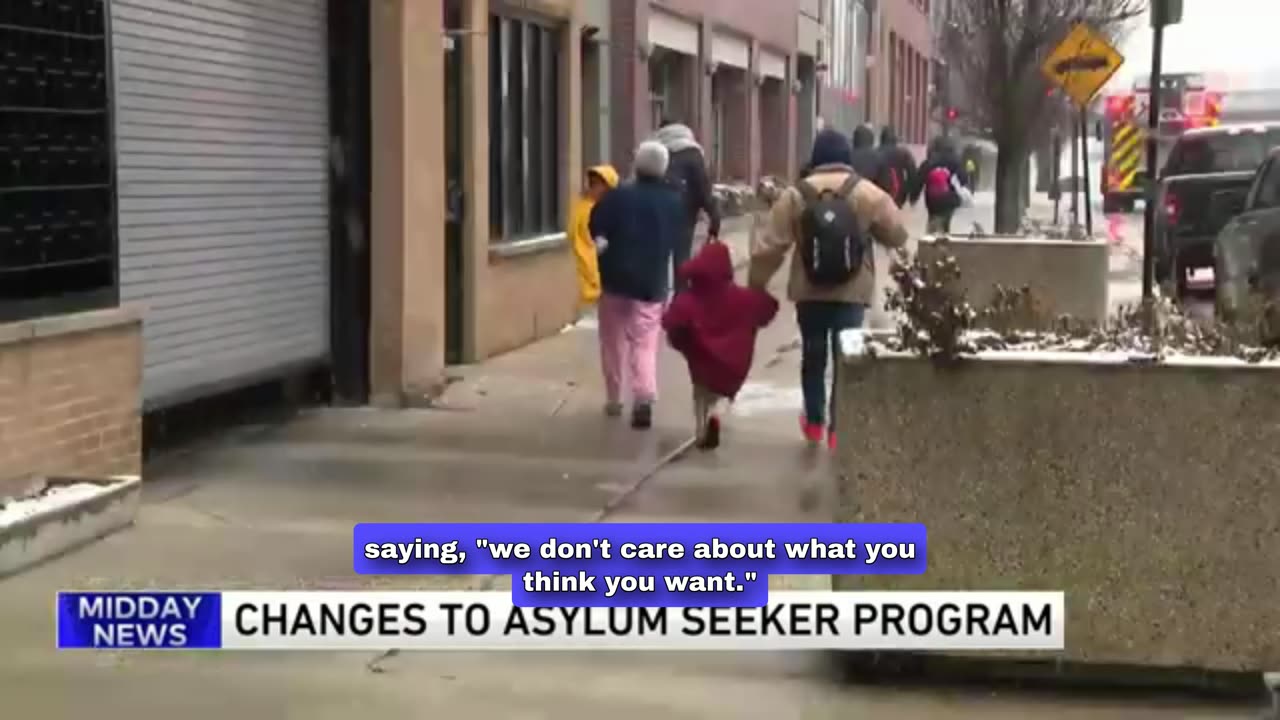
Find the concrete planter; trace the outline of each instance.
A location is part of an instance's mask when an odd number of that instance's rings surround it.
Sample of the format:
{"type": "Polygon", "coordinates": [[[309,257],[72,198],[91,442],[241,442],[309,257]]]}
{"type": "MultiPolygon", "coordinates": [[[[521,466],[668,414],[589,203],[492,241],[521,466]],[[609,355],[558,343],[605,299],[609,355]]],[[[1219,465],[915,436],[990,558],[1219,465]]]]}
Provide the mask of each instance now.
{"type": "MultiPolygon", "coordinates": [[[[1051,318],[1067,314],[1078,321],[1100,325],[1105,323],[1109,311],[1108,278],[1110,267],[1110,251],[1107,242],[1098,240],[1064,240],[1017,236],[951,237],[947,242],[945,253],[955,257],[962,272],[961,285],[973,306],[980,310],[991,305],[996,285],[1012,288],[1030,287],[1037,298],[1042,301],[1044,314],[1051,318]]],[[[918,251],[923,259],[930,260],[943,254],[934,237],[920,239],[918,251]]]]}
{"type": "Polygon", "coordinates": [[[135,475],[100,479],[54,478],[45,481],[43,492],[34,498],[21,499],[0,510],[0,577],[15,573],[94,541],[133,523],[140,502],[141,482],[135,475]]]}
{"type": "Polygon", "coordinates": [[[1067,650],[1055,660],[1093,664],[1235,672],[1280,670],[1280,561],[1280,517],[1276,479],[1280,472],[1280,363],[1251,365],[1227,358],[1186,358],[1153,364],[1122,354],[993,352],[944,367],[906,354],[868,352],[861,333],[847,333],[839,382],[841,437],[835,522],[924,522],[928,528],[930,569],[923,577],[842,576],[832,579],[837,590],[1065,590],[1067,601],[1067,650]]]}

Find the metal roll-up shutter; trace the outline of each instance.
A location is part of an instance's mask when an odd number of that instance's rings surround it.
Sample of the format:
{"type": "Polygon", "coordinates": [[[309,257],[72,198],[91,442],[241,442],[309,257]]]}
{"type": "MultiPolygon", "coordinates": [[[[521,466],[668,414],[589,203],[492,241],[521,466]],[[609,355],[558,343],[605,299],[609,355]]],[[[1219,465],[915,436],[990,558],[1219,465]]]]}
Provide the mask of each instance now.
{"type": "Polygon", "coordinates": [[[759,72],[764,77],[782,80],[786,80],[787,64],[787,57],[766,51],[762,51],[759,60],[759,72]]]}
{"type": "Polygon", "coordinates": [[[712,39],[712,58],[714,62],[724,65],[745,69],[749,66],[750,54],[750,45],[747,40],[735,36],[717,32],[712,39]]]}
{"type": "Polygon", "coordinates": [[[329,140],[325,0],[112,0],[111,13],[116,82],[115,104],[118,155],[121,298],[145,307],[143,400],[150,409],[253,382],[328,356],[328,204],[329,140]]]}
{"type": "Polygon", "coordinates": [[[699,53],[699,34],[698,25],[655,8],[650,11],[648,23],[648,38],[650,43],[696,57],[699,53]]]}

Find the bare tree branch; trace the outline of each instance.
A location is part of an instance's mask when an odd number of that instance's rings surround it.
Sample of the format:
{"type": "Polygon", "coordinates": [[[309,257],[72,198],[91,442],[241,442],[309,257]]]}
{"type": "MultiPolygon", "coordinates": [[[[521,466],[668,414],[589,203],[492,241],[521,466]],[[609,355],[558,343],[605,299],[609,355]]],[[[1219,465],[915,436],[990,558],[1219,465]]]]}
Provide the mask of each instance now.
{"type": "MultiPolygon", "coordinates": [[[[1114,38],[1124,35],[1131,21],[1145,13],[1147,0],[964,0],[951,4],[941,49],[966,96],[956,100],[970,123],[991,130],[1002,154],[1009,156],[999,166],[1013,173],[1034,143],[1037,130],[1053,119],[1048,81],[1041,75],[1040,64],[1076,23],[1083,22],[1104,35],[1114,38]]],[[[1009,233],[1020,220],[1020,211],[1012,213],[1008,210],[1011,199],[1000,195],[1013,185],[1002,181],[997,172],[997,230],[1009,233]]]]}

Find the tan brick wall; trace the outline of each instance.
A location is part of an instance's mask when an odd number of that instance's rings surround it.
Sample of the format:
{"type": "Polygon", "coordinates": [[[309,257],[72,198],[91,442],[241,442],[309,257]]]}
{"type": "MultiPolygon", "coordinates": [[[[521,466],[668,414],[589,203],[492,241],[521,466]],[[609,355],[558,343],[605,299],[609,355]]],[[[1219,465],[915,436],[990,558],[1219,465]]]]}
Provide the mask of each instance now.
{"type": "MultiPolygon", "coordinates": [[[[495,252],[489,226],[489,139],[485,133],[465,133],[471,172],[467,180],[474,202],[469,209],[474,219],[466,234],[473,262],[468,291],[472,297],[473,345],[466,354],[470,360],[482,360],[557,333],[576,316],[577,286],[573,258],[567,243],[523,254],[513,249],[519,242],[495,252]]],[[[524,7],[563,22],[560,76],[561,87],[560,168],[562,226],[581,188],[582,164],[582,127],[580,38],[582,21],[582,0],[539,0],[524,7]]],[[[471,93],[472,117],[488,116],[488,92],[471,93]]],[[[519,3],[476,2],[472,6],[473,12],[519,9],[519,3]]],[[[472,72],[478,77],[480,67],[486,70],[481,88],[487,90],[487,45],[483,57],[473,57],[472,72]]],[[[488,16],[473,17],[477,22],[488,16]]]]}
{"type": "Polygon", "coordinates": [[[137,319],[124,311],[112,310],[0,326],[0,498],[23,492],[42,476],[85,474],[88,476],[140,473],[140,432],[141,326],[137,319]]]}
{"type": "Polygon", "coordinates": [[[562,249],[512,257],[495,257],[489,266],[485,283],[479,290],[481,317],[479,337],[481,357],[488,357],[515,349],[558,332],[575,318],[577,311],[577,284],[573,257],[567,246],[562,249]]]}

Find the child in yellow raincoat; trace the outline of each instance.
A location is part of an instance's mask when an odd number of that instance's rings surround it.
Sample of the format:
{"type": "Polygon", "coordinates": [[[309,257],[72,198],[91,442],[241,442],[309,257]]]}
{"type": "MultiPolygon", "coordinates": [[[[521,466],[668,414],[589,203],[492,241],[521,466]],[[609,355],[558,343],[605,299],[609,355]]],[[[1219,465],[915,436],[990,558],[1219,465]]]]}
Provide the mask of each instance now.
{"type": "Polygon", "coordinates": [[[617,171],[611,165],[599,165],[587,169],[584,190],[573,206],[570,221],[569,234],[576,259],[579,285],[580,309],[585,309],[595,304],[601,293],[601,282],[599,273],[596,243],[589,230],[591,213],[597,201],[607,192],[617,186],[619,179],[617,171]]]}

